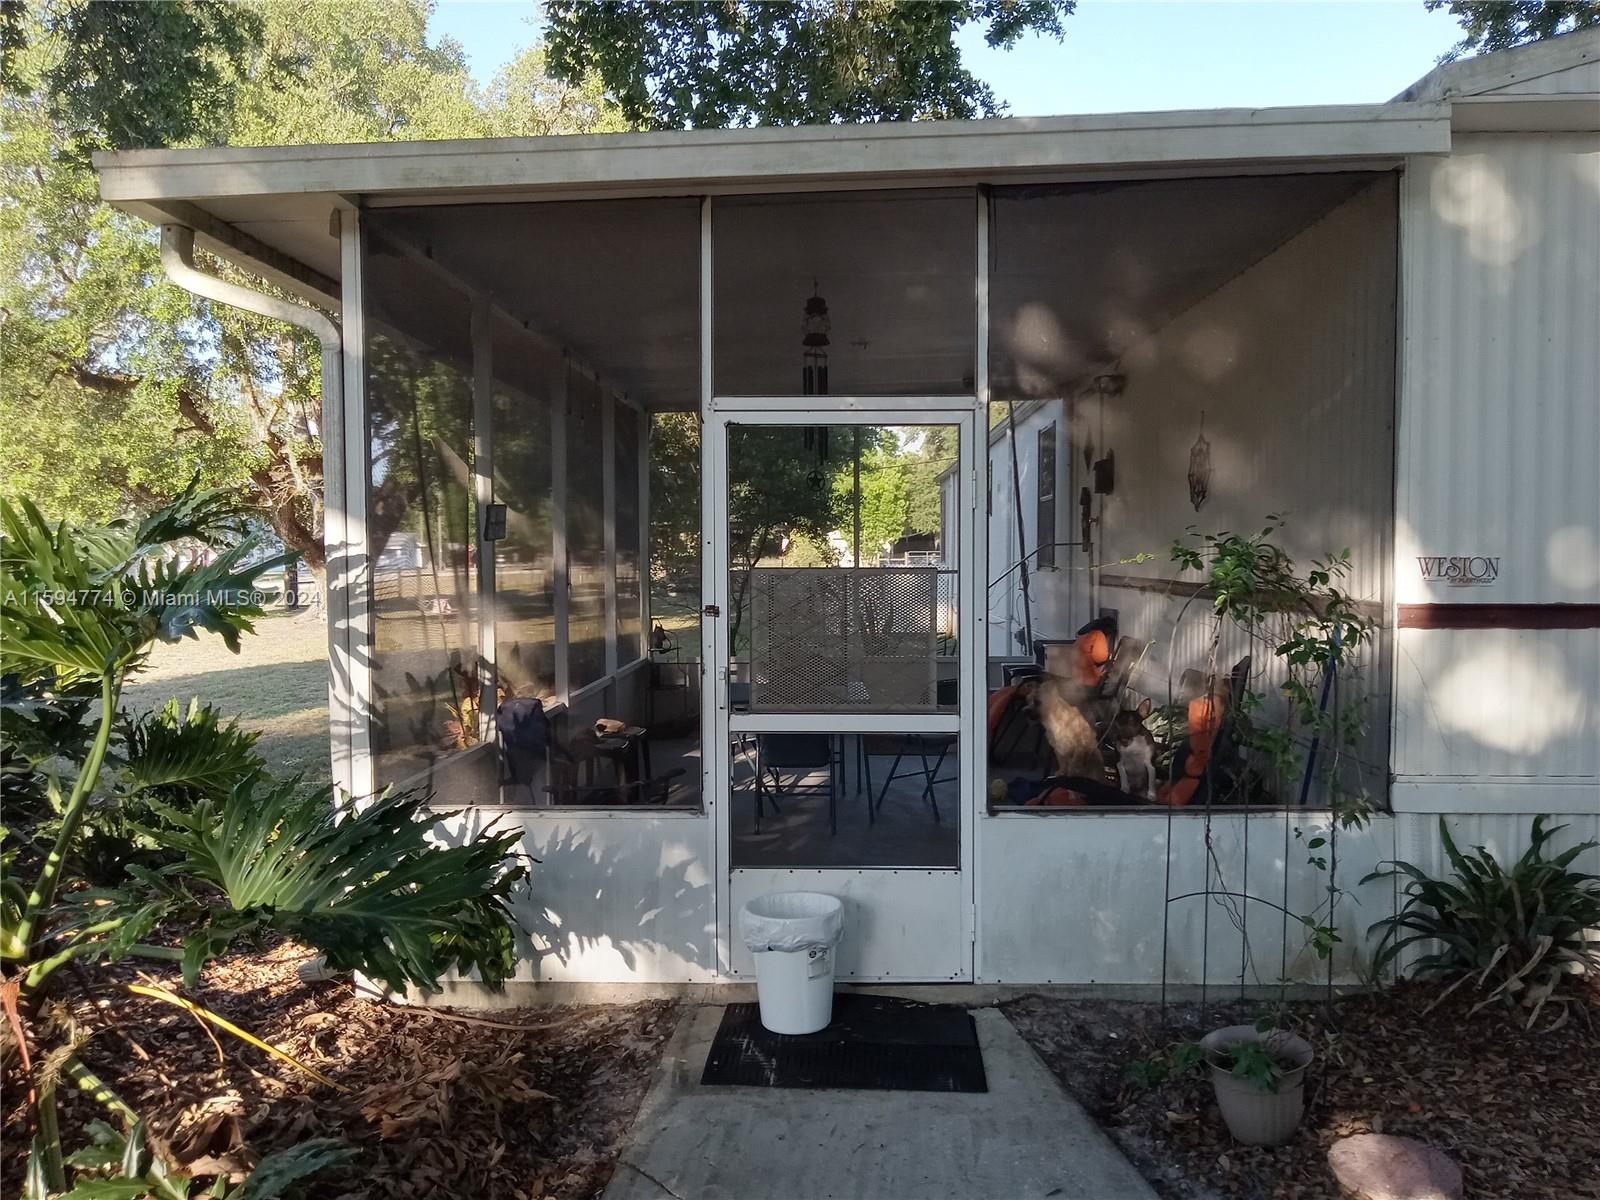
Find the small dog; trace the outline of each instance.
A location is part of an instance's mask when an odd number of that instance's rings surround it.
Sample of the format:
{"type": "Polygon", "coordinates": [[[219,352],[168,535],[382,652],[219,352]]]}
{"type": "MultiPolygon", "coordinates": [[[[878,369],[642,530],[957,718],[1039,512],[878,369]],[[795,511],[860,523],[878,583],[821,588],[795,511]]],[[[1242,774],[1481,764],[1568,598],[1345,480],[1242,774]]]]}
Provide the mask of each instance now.
{"type": "Polygon", "coordinates": [[[1055,757],[1055,775],[1099,779],[1104,776],[1104,764],[1100,749],[1099,727],[1113,715],[1113,702],[1100,696],[1089,686],[1060,676],[1046,675],[1040,678],[1028,680],[1018,686],[1030,714],[1039,722],[1055,757]]]}
{"type": "Polygon", "coordinates": [[[1122,709],[1112,720],[1108,733],[1108,741],[1116,751],[1119,786],[1123,792],[1147,801],[1155,799],[1155,739],[1144,723],[1152,711],[1151,699],[1146,698],[1134,709],[1122,709]]]}

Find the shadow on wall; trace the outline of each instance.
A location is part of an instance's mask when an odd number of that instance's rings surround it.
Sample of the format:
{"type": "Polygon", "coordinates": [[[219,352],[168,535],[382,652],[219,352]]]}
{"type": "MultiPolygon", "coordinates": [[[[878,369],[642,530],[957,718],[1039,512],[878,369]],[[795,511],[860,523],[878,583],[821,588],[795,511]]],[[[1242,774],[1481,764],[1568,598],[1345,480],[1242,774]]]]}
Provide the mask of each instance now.
{"type": "MultiPolygon", "coordinates": [[[[675,832],[686,824],[683,818],[525,817],[512,813],[499,815],[500,823],[521,822],[526,831],[520,848],[533,859],[526,889],[516,897],[516,915],[520,926],[518,980],[649,981],[710,977],[714,969],[715,898],[701,851],[675,832]]],[[[481,836],[495,821],[494,815],[476,811],[459,817],[441,836],[450,843],[481,836]]],[[[687,824],[696,832],[707,831],[709,822],[694,819],[687,824]]]]}

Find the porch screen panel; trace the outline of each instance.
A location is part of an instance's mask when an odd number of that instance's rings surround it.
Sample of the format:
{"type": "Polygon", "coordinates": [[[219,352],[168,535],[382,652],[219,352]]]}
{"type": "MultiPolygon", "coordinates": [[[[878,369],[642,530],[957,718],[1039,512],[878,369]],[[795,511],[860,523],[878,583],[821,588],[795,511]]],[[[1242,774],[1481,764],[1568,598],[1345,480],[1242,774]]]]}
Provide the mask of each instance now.
{"type": "Polygon", "coordinates": [[[477,603],[470,558],[474,532],[470,302],[402,239],[387,239],[380,221],[373,221],[366,234],[364,273],[369,451],[368,533],[372,565],[372,735],[375,779],[379,787],[415,776],[476,741],[477,603]]]}
{"type": "Polygon", "coordinates": [[[565,365],[560,356],[519,328],[503,320],[495,326],[493,343],[495,440],[494,459],[495,500],[507,506],[506,535],[494,543],[496,596],[496,653],[499,683],[513,695],[546,699],[555,695],[554,578],[552,527],[553,397],[565,365]]]}
{"type": "Polygon", "coordinates": [[[958,734],[917,731],[863,734],[844,723],[827,732],[742,734],[734,740],[727,794],[731,803],[730,866],[734,869],[908,868],[946,871],[960,866],[960,767],[958,734]]]}
{"type": "Polygon", "coordinates": [[[974,193],[963,190],[730,197],[713,200],[714,315],[714,391],[724,396],[799,395],[962,395],[974,392],[976,243],[974,193]]]}
{"type": "Polygon", "coordinates": [[[617,403],[614,410],[615,534],[616,558],[617,658],[619,668],[640,658],[642,637],[641,594],[641,570],[640,423],[638,414],[628,405],[617,403]]]}
{"type": "MultiPolygon", "coordinates": [[[[1390,172],[1329,172],[995,187],[991,193],[989,251],[991,413],[988,613],[991,659],[1029,660],[1044,670],[1086,669],[1069,645],[1094,653],[1101,633],[1113,640],[1109,688],[1124,714],[1121,745],[1139,751],[1132,714],[1146,699],[1155,706],[1146,732],[1161,745],[1187,745],[1191,702],[1216,693],[1235,749],[1212,763],[1209,804],[1324,807],[1365,794],[1381,807],[1388,786],[1393,545],[1398,175],[1390,172]],[[1284,682],[1304,669],[1285,649],[1298,608],[1269,604],[1262,626],[1216,617],[1209,549],[1198,573],[1172,564],[1167,547],[1230,531],[1260,538],[1304,581],[1320,562],[1348,554],[1333,583],[1377,628],[1366,646],[1341,645],[1338,669],[1317,725],[1288,702],[1284,682]]],[[[1072,812],[1079,806],[1041,794],[1036,781],[1049,755],[1016,692],[1011,663],[991,661],[997,724],[989,752],[993,806],[1072,812]]],[[[1114,788],[1093,803],[1149,804],[1172,779],[1164,756],[1153,780],[1108,745],[1104,764],[1114,788]]]]}
{"type": "Polygon", "coordinates": [[[957,709],[960,635],[955,538],[961,491],[949,468],[960,459],[956,426],[818,426],[738,424],[728,426],[729,668],[738,707],[753,713],[932,713],[957,709]]]}
{"type": "Polygon", "coordinates": [[[603,452],[603,396],[599,384],[589,375],[569,367],[566,418],[567,468],[568,629],[569,688],[576,690],[601,678],[606,673],[606,643],[608,636],[605,598],[609,564],[606,557],[603,452]]]}

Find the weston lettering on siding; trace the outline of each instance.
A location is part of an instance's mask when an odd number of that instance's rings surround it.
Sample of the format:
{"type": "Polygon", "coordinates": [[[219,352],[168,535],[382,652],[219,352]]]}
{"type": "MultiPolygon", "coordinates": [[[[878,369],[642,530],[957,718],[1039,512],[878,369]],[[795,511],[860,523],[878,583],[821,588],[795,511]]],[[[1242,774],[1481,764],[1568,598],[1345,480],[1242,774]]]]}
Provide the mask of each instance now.
{"type": "Polygon", "coordinates": [[[1442,583],[1453,586],[1486,586],[1496,582],[1500,569],[1500,558],[1496,556],[1418,556],[1417,560],[1421,577],[1425,582],[1442,583]]]}

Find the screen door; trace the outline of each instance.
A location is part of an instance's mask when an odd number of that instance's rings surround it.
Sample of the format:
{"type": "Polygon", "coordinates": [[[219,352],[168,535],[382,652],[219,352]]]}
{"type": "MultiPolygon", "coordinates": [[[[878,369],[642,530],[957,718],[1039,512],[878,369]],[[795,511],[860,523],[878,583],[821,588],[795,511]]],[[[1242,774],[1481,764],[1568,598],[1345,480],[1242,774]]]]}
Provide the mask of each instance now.
{"type": "Polygon", "coordinates": [[[712,665],[719,730],[710,743],[712,784],[720,796],[719,858],[728,876],[720,911],[730,973],[749,975],[752,963],[737,931],[737,912],[750,897],[774,890],[818,890],[845,900],[846,933],[837,958],[838,976],[863,980],[961,980],[972,974],[970,847],[976,788],[971,692],[981,648],[963,627],[981,628],[975,601],[972,412],[941,401],[890,404],[818,397],[802,412],[719,404],[706,434],[720,487],[708,526],[707,659],[712,665]]]}

